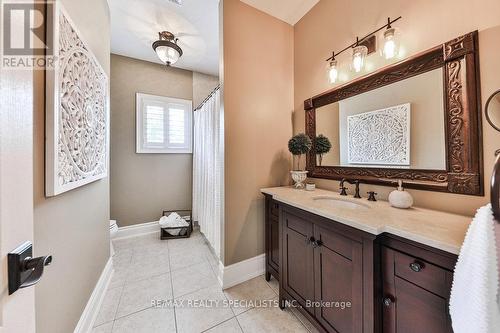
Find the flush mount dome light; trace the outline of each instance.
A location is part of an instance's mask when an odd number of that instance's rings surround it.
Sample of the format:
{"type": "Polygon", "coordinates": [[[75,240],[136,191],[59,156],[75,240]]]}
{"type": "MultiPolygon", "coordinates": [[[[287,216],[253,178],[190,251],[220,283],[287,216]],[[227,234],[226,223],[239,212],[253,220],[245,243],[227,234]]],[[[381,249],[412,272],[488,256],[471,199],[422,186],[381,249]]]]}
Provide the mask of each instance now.
{"type": "Polygon", "coordinates": [[[159,33],[159,40],[155,41],[152,46],[154,50],[157,54],[160,60],[168,66],[175,64],[182,55],[183,53],[182,49],[177,45],[177,40],[172,32],[164,31],[159,33]]]}

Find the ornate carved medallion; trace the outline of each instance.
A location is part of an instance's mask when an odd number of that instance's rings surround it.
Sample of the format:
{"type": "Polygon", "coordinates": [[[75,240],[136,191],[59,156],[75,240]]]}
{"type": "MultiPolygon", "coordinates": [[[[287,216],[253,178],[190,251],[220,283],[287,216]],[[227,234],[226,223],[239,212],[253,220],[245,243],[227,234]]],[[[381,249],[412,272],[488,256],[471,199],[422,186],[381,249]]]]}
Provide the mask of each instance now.
{"type": "Polygon", "coordinates": [[[56,68],[52,74],[47,76],[47,85],[48,91],[53,91],[51,102],[47,104],[47,133],[48,139],[47,159],[51,159],[47,164],[47,177],[47,195],[55,195],[107,176],[108,145],[107,140],[108,134],[108,78],[95,57],[83,41],[78,31],[64,10],[58,5],[56,9],[57,20],[55,35],[58,41],[56,68]]]}

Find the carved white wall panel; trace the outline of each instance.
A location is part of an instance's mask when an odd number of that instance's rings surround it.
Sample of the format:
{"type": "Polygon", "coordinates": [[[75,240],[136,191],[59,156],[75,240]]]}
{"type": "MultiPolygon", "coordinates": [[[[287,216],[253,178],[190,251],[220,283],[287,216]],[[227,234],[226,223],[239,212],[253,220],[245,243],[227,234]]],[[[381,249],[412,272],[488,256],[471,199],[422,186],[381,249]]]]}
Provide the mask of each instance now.
{"type": "Polygon", "coordinates": [[[60,4],[56,3],[54,11],[54,35],[56,57],[55,68],[47,71],[46,85],[47,89],[46,132],[47,136],[46,151],[46,196],[53,196],[108,176],[108,128],[109,124],[108,97],[108,78],[96,58],[83,40],[78,30],[60,4]]]}
{"type": "Polygon", "coordinates": [[[353,164],[396,165],[410,165],[410,104],[408,103],[379,110],[348,116],[347,123],[348,131],[348,163],[353,164]]]}

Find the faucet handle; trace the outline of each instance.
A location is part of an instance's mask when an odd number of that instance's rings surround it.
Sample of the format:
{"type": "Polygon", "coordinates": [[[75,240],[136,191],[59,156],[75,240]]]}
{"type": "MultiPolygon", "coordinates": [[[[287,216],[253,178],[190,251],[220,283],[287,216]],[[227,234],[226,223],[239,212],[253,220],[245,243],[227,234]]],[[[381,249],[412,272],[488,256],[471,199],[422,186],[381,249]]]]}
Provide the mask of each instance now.
{"type": "Polygon", "coordinates": [[[368,201],[377,201],[375,197],[377,194],[377,193],[373,191],[368,191],[370,192],[367,192],[369,196],[368,199],[368,201]]]}

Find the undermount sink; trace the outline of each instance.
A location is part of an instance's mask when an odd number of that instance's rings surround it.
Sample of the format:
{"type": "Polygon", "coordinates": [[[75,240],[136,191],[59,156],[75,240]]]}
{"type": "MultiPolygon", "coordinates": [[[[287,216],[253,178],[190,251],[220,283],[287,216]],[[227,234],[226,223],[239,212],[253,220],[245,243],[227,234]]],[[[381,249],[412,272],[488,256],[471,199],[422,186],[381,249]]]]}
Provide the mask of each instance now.
{"type": "Polygon", "coordinates": [[[340,208],[355,209],[368,209],[372,208],[368,205],[364,203],[355,200],[361,200],[359,199],[355,199],[351,200],[346,198],[346,199],[341,198],[332,196],[317,196],[312,198],[315,201],[329,202],[332,206],[340,208]]]}

